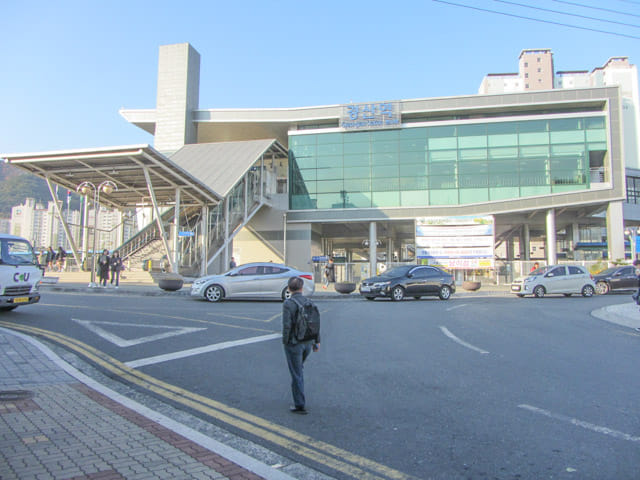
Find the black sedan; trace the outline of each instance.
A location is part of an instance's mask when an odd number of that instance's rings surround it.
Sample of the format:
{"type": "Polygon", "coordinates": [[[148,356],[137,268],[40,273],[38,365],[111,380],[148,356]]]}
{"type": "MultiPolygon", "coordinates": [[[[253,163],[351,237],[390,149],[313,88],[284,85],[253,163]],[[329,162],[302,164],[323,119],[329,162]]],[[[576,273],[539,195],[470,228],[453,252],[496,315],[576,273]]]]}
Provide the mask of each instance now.
{"type": "Polygon", "coordinates": [[[378,297],[388,297],[395,301],[399,301],[408,296],[419,299],[423,296],[437,296],[443,300],[447,300],[455,290],[455,279],[452,275],[439,268],[431,266],[407,265],[394,268],[377,276],[366,279],[360,283],[360,294],[370,301],[378,297]]]}
{"type": "Polygon", "coordinates": [[[627,265],[609,268],[593,276],[596,284],[596,292],[599,294],[605,294],[615,290],[634,290],[638,288],[638,277],[635,271],[635,267],[627,265]]]}

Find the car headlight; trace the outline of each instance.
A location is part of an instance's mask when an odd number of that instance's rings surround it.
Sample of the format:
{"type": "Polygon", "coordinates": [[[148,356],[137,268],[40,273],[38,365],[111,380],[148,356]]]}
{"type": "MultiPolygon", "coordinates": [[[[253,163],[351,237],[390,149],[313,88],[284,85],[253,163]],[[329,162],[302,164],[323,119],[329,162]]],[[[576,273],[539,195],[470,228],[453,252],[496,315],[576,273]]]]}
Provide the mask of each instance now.
{"type": "Polygon", "coordinates": [[[385,281],[387,282],[377,282],[373,284],[373,287],[377,288],[381,288],[385,286],[388,286],[391,282],[389,281],[385,281]]]}
{"type": "Polygon", "coordinates": [[[205,283],[207,281],[205,280],[197,280],[193,282],[192,286],[199,286],[205,283]]]}
{"type": "Polygon", "coordinates": [[[535,277],[528,277],[524,279],[524,283],[526,283],[533,282],[535,279],[535,277]]]}

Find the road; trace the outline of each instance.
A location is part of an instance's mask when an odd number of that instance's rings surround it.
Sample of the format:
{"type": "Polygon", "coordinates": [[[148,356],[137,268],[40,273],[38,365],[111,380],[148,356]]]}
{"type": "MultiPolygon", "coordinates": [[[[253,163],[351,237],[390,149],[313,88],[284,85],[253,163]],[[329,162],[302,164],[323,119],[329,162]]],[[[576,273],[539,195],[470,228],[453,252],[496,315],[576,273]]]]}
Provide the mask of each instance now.
{"type": "Polygon", "coordinates": [[[640,381],[637,374],[640,337],[635,331],[595,319],[589,312],[606,305],[627,302],[627,296],[531,298],[455,297],[448,301],[429,299],[400,301],[320,300],[323,341],[320,352],[312,355],[305,368],[309,416],[290,415],[289,379],[279,335],[281,302],[225,302],[214,305],[184,297],[156,297],[46,293],[41,303],[1,315],[0,325],[43,337],[83,357],[111,376],[252,441],[337,478],[392,479],[636,479],[640,448],[640,381]]]}

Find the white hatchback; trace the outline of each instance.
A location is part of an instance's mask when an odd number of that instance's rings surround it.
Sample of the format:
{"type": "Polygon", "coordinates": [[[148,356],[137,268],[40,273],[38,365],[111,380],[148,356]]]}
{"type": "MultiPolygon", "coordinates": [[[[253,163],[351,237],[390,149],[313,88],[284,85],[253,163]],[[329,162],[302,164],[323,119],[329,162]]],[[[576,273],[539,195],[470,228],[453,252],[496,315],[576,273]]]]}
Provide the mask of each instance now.
{"type": "Polygon", "coordinates": [[[590,297],[594,295],[595,291],[595,284],[592,277],[584,267],[571,265],[549,265],[535,270],[526,277],[514,280],[511,287],[511,292],[520,297],[527,295],[533,295],[540,298],[547,294],[562,294],[569,297],[573,294],[580,294],[585,297],[590,297]]]}

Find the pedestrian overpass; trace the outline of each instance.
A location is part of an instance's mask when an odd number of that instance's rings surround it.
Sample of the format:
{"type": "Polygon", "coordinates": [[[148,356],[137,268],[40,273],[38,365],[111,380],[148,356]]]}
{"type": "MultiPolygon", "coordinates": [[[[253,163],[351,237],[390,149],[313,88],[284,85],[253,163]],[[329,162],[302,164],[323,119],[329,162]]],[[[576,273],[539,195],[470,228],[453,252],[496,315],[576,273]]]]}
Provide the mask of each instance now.
{"type": "Polygon", "coordinates": [[[79,191],[85,197],[82,229],[82,253],[102,250],[102,246],[96,244],[97,225],[87,225],[88,206],[93,204],[95,220],[98,206],[114,207],[121,212],[150,207],[153,219],[119,247],[121,256],[135,265],[137,261],[151,256],[166,255],[171,271],[190,276],[222,271],[229,263],[231,241],[262,207],[269,206],[271,197],[277,191],[276,162],[287,161],[288,151],[276,139],[186,145],[174,153],[165,155],[148,145],[139,145],[19,154],[1,154],[7,163],[42,178],[47,182],[58,217],[68,238],[77,264],[81,266],[80,250],[61,211],[54,192],[56,184],[71,191],[79,191]]]}

